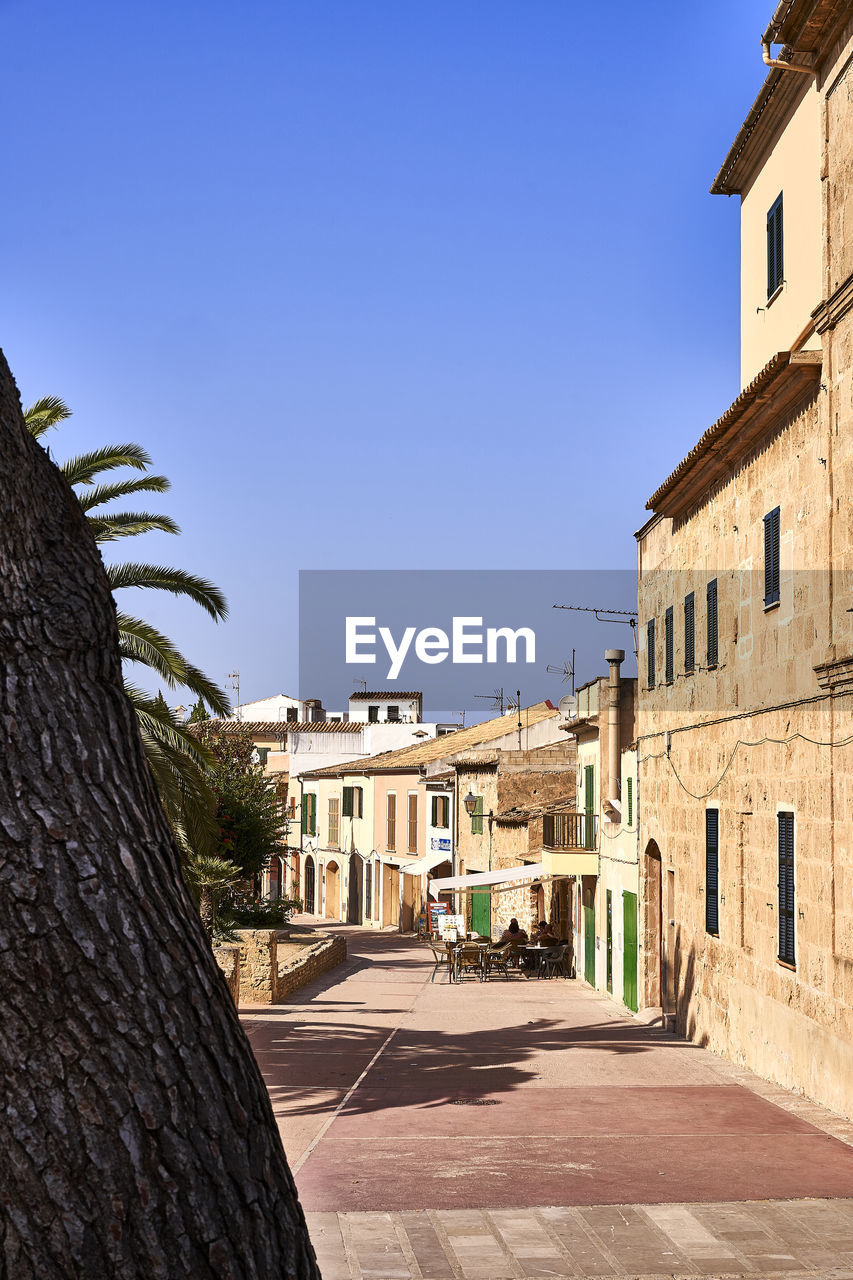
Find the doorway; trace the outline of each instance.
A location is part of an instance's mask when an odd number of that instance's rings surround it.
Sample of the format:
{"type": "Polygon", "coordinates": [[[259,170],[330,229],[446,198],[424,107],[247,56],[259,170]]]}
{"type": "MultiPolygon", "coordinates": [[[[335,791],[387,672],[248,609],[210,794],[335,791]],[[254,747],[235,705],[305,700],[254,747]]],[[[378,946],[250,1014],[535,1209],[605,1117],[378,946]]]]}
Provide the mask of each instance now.
{"type": "Polygon", "coordinates": [[[646,956],[645,993],[644,1005],[653,1008],[663,1007],[663,943],[662,926],[663,918],[662,895],[662,868],[661,853],[655,841],[650,841],[646,849],[644,859],[644,935],[646,956]]]}
{"type": "Polygon", "coordinates": [[[607,991],[612,994],[613,990],[613,948],[612,891],[608,889],[606,893],[606,983],[607,991]]]}
{"type": "Polygon", "coordinates": [[[337,863],[333,861],[326,865],[326,881],[325,914],[326,919],[340,920],[340,870],[337,863]]]}
{"type": "Polygon", "coordinates": [[[471,930],[483,937],[491,937],[491,891],[487,888],[482,888],[471,893],[472,902],[471,923],[471,930]]]}
{"type": "Polygon", "coordinates": [[[636,1013],[638,1006],[637,962],[638,958],[638,927],[637,895],[627,891],[623,891],[623,1000],[627,1007],[636,1013]]]}
{"type": "Polygon", "coordinates": [[[351,852],[348,865],[349,877],[347,908],[347,922],[353,924],[361,924],[363,906],[362,861],[357,853],[351,852]]]}
{"type": "Polygon", "coordinates": [[[384,865],[382,869],[382,928],[398,925],[400,908],[399,899],[399,870],[397,866],[384,865]]]}
{"type": "Polygon", "coordinates": [[[595,987],[595,923],[594,890],[588,887],[583,891],[584,915],[584,976],[587,983],[595,987]]]}
{"type": "Polygon", "coordinates": [[[304,886],[304,911],[311,916],[315,913],[315,895],[316,875],[314,859],[311,855],[307,855],[305,861],[304,886]]]}

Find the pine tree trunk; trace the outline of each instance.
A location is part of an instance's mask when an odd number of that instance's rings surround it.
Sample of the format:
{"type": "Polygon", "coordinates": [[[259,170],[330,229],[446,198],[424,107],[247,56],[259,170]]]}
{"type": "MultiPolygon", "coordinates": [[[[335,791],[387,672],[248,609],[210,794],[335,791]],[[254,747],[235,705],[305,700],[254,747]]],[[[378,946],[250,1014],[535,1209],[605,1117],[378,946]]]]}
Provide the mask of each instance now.
{"type": "Polygon", "coordinates": [[[114,608],[100,557],[72,491],[24,426],[15,385],[0,354],[0,715],[5,745],[0,757],[0,996],[4,1011],[0,1048],[4,1105],[0,1113],[0,1274],[7,1280],[151,1280],[176,1277],[275,1280],[319,1275],[262,1079],[180,873],[177,855],[147,768],[131,707],[123,693],[114,608]]]}

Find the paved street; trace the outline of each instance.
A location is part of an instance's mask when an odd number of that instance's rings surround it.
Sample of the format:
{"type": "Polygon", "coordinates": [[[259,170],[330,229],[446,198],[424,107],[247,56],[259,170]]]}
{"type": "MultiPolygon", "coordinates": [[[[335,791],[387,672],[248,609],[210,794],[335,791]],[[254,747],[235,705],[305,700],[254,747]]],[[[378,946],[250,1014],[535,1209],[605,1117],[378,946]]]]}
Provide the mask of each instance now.
{"type": "Polygon", "coordinates": [[[411,938],[338,926],[348,934],[349,961],[285,1006],[245,1008],[244,1022],[267,1082],[326,1280],[342,1277],[483,1280],[511,1277],[630,1274],[738,1275],[853,1275],[853,1188],[853,1126],[675,1037],[640,1024],[621,1008],[576,982],[520,980],[448,985],[445,976],[430,984],[431,953],[411,938]]]}

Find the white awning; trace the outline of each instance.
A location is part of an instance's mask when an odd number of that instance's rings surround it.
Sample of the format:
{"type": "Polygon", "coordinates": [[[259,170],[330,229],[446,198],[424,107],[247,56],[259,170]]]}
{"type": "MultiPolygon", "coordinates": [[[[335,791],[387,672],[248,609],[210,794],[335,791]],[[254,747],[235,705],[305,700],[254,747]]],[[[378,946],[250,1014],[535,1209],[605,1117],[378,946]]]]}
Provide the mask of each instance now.
{"type": "MultiPolygon", "coordinates": [[[[472,891],[478,888],[505,884],[514,888],[528,880],[532,882],[543,878],[544,867],[542,862],[495,871],[434,879],[428,883],[429,894],[436,899],[440,891],[454,890],[472,891]]],[[[548,879],[554,878],[548,874],[548,879]]]]}
{"type": "Polygon", "coordinates": [[[401,872],[408,875],[420,875],[425,874],[442,863],[451,860],[452,853],[445,851],[434,851],[407,865],[400,865],[401,872]]]}

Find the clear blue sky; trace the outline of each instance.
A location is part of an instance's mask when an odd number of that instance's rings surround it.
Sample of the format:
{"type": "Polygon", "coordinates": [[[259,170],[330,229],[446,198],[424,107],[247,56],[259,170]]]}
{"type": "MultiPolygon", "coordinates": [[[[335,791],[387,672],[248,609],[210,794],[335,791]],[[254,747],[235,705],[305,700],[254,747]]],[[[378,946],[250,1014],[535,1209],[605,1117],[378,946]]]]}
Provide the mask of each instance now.
{"type": "Polygon", "coordinates": [[[174,490],[156,503],[183,526],[181,539],[154,534],[126,545],[125,557],[171,561],[215,579],[228,594],[232,619],[218,628],[190,605],[136,600],[134,608],[167,629],[215,679],[239,666],[244,698],[294,688],[296,675],[296,575],[299,568],[614,568],[632,564],[646,498],[737,393],[737,203],[706,192],[763,79],[759,42],[772,0],[717,0],[701,26],[675,0],[585,5],[569,0],[291,0],[130,5],[2,0],[4,153],[2,343],[26,402],[47,391],[65,397],[76,415],[50,442],[55,456],[117,439],[143,442],[174,490]]]}

